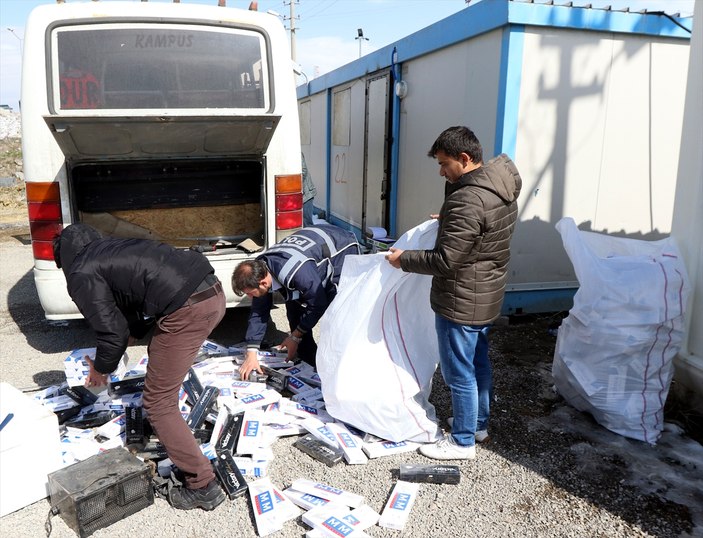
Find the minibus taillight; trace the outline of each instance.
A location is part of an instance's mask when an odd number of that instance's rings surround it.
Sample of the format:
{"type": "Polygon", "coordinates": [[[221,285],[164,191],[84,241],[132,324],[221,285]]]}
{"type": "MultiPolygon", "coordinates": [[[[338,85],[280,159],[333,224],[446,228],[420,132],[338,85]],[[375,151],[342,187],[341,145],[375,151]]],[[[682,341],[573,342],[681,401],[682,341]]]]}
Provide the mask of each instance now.
{"type": "Polygon", "coordinates": [[[52,240],[62,231],[62,217],[60,201],[60,191],[58,182],[29,182],[25,183],[33,254],[35,259],[54,261],[52,240]]]}
{"type": "Polygon", "coordinates": [[[286,230],[302,227],[303,220],[302,209],[303,204],[302,195],[302,178],[301,174],[286,175],[276,176],[275,180],[276,208],[276,230],[286,230]]]}

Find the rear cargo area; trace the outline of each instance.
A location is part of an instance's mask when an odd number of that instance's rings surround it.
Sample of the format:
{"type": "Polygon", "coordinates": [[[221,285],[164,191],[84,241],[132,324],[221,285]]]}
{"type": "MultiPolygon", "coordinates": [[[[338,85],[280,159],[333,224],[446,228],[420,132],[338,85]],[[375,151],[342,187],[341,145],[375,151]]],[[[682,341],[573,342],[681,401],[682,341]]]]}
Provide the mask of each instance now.
{"type": "Polygon", "coordinates": [[[104,234],[112,237],[157,239],[176,247],[223,245],[235,245],[247,239],[263,246],[264,222],[264,162],[260,160],[244,160],[240,159],[202,159],[82,163],[69,167],[69,186],[73,203],[72,211],[78,220],[93,226],[104,234]]]}

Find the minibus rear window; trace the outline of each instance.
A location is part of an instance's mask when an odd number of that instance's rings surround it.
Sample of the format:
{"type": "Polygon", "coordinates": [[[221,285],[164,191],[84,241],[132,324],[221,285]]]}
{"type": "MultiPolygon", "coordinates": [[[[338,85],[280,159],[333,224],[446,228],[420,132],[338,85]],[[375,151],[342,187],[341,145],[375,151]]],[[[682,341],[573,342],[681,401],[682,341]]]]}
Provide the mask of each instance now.
{"type": "Polygon", "coordinates": [[[53,31],[52,74],[54,109],[58,111],[101,109],[251,109],[266,110],[269,106],[269,86],[265,39],[261,33],[244,29],[216,29],[195,25],[191,26],[158,24],[103,25],[64,26],[53,31]]]}

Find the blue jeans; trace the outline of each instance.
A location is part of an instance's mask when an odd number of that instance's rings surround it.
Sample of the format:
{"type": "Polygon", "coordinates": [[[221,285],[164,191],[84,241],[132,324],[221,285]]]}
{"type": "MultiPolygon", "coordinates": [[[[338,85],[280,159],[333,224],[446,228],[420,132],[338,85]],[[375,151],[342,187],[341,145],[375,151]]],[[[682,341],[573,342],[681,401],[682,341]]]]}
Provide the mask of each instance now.
{"type": "Polygon", "coordinates": [[[471,446],[475,445],[475,431],[487,429],[492,395],[492,369],[488,354],[488,337],[489,325],[479,326],[471,326],[454,323],[439,315],[435,315],[435,323],[439,347],[441,371],[445,382],[450,389],[453,409],[452,437],[458,445],[471,446]]]}
{"type": "Polygon", "coordinates": [[[314,201],[313,203],[314,198],[313,198],[303,203],[303,226],[305,227],[314,226],[313,214],[314,216],[314,201]]]}

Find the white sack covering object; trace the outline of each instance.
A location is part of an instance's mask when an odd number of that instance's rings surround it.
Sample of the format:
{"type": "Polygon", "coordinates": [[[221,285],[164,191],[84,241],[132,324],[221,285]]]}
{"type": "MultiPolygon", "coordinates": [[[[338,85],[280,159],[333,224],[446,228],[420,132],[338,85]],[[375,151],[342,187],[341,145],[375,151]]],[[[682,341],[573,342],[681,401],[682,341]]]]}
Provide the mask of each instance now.
{"type": "MultiPolygon", "coordinates": [[[[383,253],[346,257],[336,297],[321,320],[317,364],[327,411],[334,417],[361,430],[395,442],[403,441],[432,442],[438,437],[435,410],[428,400],[433,376],[439,359],[434,319],[429,300],[431,276],[403,272],[390,266],[383,253]]],[[[394,244],[402,250],[433,249],[438,227],[436,220],[430,220],[409,231],[394,244]]]]}
{"type": "Polygon", "coordinates": [[[574,298],[574,305],[559,329],[552,370],[557,390],[574,408],[591,413],[597,422],[613,432],[653,444],[657,441],[663,428],[663,410],[673,373],[673,359],[682,344],[684,316],[690,287],[684,264],[673,240],[645,241],[580,231],[572,219],[564,217],[556,225],[575,270],[580,286],[574,298]]]}

